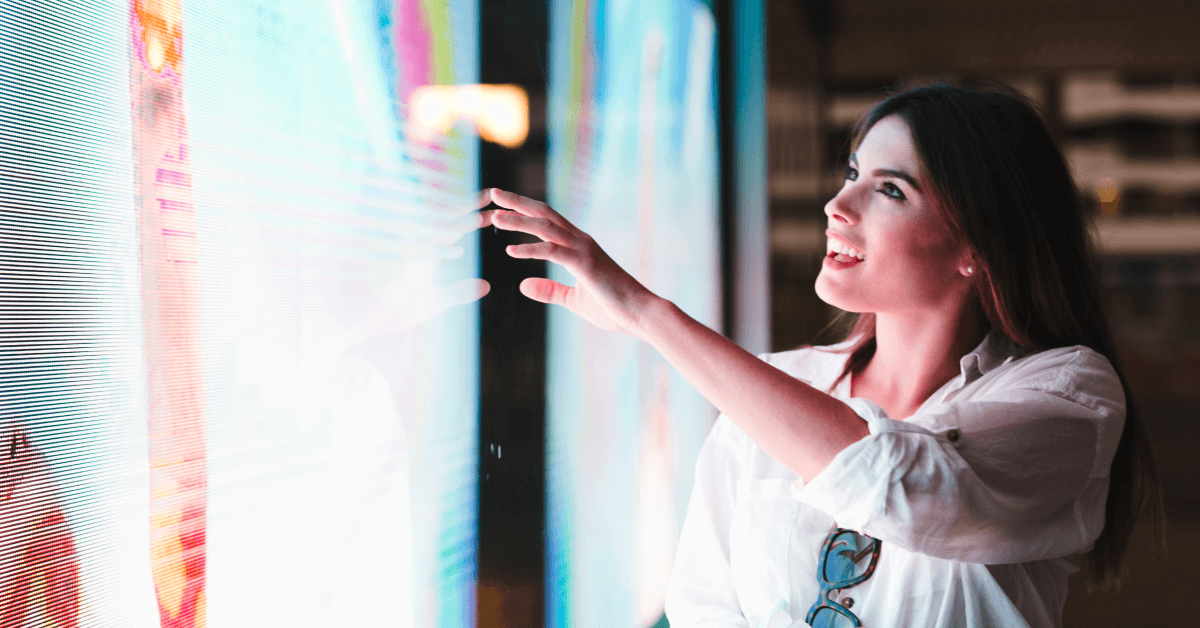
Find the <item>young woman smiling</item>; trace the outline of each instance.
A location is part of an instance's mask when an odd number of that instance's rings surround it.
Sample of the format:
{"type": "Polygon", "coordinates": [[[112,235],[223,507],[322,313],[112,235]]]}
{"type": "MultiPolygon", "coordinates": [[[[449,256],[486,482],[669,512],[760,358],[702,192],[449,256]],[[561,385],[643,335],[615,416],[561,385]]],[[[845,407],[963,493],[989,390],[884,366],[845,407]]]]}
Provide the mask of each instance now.
{"type": "Polygon", "coordinates": [[[826,205],[829,245],[815,291],[824,301],[859,316],[844,342],[754,357],[646,289],[610,259],[592,239],[542,203],[494,189],[492,201],[506,209],[488,213],[494,226],[531,233],[544,241],[508,247],[509,255],[561,263],[577,280],[573,288],[538,277],[524,280],[519,289],[534,300],[564,306],[603,329],[631,334],[652,345],[722,412],[701,452],[666,604],[671,626],[829,627],[960,626],[1059,626],[1069,575],[1085,566],[1091,584],[1107,588],[1120,584],[1122,560],[1134,523],[1144,509],[1153,514],[1161,536],[1161,503],[1152,454],[1100,304],[1097,272],[1081,204],[1061,155],[1033,107],[1011,90],[983,91],[941,85],[902,92],[881,102],[859,125],[842,190],[826,205]]]}

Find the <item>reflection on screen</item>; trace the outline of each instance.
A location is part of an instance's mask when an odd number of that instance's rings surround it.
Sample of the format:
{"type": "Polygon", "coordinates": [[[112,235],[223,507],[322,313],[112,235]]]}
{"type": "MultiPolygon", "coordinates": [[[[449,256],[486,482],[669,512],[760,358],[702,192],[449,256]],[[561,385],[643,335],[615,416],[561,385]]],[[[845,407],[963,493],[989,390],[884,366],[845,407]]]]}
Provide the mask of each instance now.
{"type": "MultiPolygon", "coordinates": [[[[708,326],[718,325],[719,307],[716,122],[715,111],[715,24],[710,6],[694,0],[663,0],[637,3],[579,0],[552,4],[551,36],[549,202],[595,239],[616,261],[656,292],[708,326]]],[[[661,619],[666,585],[690,489],[695,456],[717,413],[654,350],[632,338],[601,331],[557,308],[550,317],[547,440],[548,505],[547,618],[552,626],[652,626],[661,619]]],[[[553,278],[570,283],[569,275],[561,271],[553,278]]]]}
{"type": "Polygon", "coordinates": [[[126,0],[103,2],[13,3],[0,3],[0,88],[13,95],[0,110],[4,249],[0,411],[0,626],[462,626],[473,624],[476,520],[477,309],[460,303],[478,264],[468,213],[476,209],[476,141],[465,125],[413,139],[406,104],[419,87],[477,83],[477,3],[410,0],[126,0]]]}

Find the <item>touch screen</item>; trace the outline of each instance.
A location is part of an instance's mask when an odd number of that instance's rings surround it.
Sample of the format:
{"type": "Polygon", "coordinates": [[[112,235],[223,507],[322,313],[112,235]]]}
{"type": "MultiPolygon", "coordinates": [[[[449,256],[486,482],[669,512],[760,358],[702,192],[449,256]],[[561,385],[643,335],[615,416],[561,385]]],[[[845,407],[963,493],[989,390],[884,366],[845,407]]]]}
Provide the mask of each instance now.
{"type": "MultiPolygon", "coordinates": [[[[610,256],[647,286],[708,326],[719,326],[720,299],[715,88],[716,27],[710,5],[694,1],[615,2],[578,0],[551,5],[549,203],[597,240],[610,256]]],[[[717,412],[647,344],[594,328],[571,313],[553,307],[549,318],[547,404],[547,618],[551,626],[652,626],[661,619],[667,581],[691,486],[694,460],[717,412]]],[[[554,266],[554,279],[570,284],[570,275],[554,266]]]]}
{"type": "Polygon", "coordinates": [[[3,379],[0,401],[0,626],[464,626],[474,623],[478,391],[477,306],[464,303],[479,264],[469,212],[476,210],[477,140],[465,125],[416,139],[410,129],[409,96],[421,86],[478,83],[478,7],[474,2],[405,0],[128,0],[124,2],[6,2],[0,6],[3,239],[3,379]]]}

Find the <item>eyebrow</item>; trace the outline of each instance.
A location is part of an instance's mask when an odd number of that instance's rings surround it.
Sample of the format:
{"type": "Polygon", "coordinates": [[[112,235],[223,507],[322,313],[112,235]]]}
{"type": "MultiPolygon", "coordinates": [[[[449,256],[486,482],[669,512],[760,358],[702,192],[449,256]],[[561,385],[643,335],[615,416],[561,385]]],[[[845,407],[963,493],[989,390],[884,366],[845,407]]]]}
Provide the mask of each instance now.
{"type": "MultiPolygon", "coordinates": [[[[916,182],[915,178],[903,170],[891,169],[877,169],[872,172],[872,175],[877,177],[882,176],[894,177],[903,180],[918,192],[922,191],[920,185],[916,182]]],[[[857,167],[857,161],[856,154],[852,153],[849,157],[849,162],[857,167]]]]}

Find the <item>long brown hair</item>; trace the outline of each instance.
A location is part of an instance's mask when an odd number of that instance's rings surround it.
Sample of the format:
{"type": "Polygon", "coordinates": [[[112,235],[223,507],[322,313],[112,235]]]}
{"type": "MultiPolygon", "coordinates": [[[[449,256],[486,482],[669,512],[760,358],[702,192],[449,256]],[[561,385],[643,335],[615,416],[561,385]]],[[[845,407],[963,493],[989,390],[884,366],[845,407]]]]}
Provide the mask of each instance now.
{"type": "MultiPolygon", "coordinates": [[[[1085,560],[1087,591],[1116,591],[1128,574],[1124,559],[1134,525],[1143,512],[1149,514],[1155,538],[1154,550],[1165,549],[1165,515],[1153,451],[1101,304],[1098,264],[1082,203],[1064,159],[1035,108],[1021,93],[995,82],[982,89],[941,84],[916,88],[892,95],[874,107],[858,124],[852,141],[855,148],[873,125],[886,116],[897,115],[908,124],[918,153],[932,181],[940,210],[956,245],[975,254],[974,296],[990,328],[1030,352],[1075,345],[1087,346],[1107,358],[1120,379],[1127,403],[1124,429],[1112,463],[1103,530],[1085,560]]],[[[847,376],[860,375],[875,353],[875,314],[843,313],[830,324],[852,342],[841,350],[851,354],[845,368],[831,390],[847,376]]]]}

